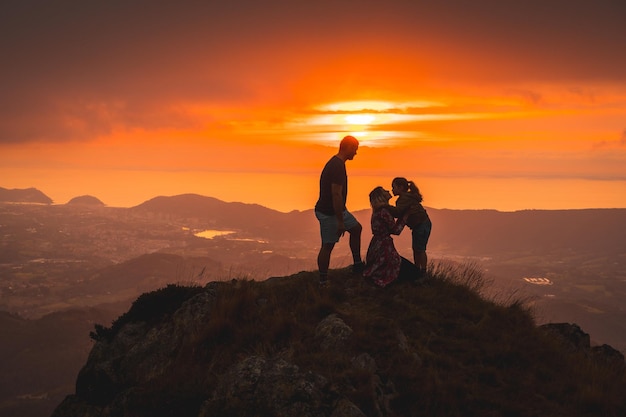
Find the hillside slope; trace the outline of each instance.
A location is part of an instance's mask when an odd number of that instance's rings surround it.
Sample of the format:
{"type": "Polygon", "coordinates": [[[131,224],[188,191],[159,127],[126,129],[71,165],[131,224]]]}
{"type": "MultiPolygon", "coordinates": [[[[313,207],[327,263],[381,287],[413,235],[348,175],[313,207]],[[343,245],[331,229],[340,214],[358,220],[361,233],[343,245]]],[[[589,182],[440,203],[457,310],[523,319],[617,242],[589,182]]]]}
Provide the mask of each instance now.
{"type": "Polygon", "coordinates": [[[0,311],[0,416],[49,416],[53,409],[74,388],[72,383],[94,344],[86,337],[94,322],[110,323],[117,315],[104,309],[85,308],[68,310],[47,315],[35,320],[29,320],[0,311]]]}
{"type": "Polygon", "coordinates": [[[626,376],[623,355],[607,346],[589,347],[589,337],[574,325],[537,327],[521,302],[493,303],[478,296],[482,275],[472,267],[453,267],[434,270],[425,286],[400,281],[382,290],[346,270],[330,270],[331,288],[319,290],[316,273],[308,272],[259,282],[242,280],[213,282],[204,287],[169,286],[140,296],[128,312],[118,318],[110,328],[97,326],[92,336],[97,342],[78,377],[75,394],[67,397],[53,413],[53,417],[86,416],[335,416],[626,416],[626,376]],[[568,339],[562,336],[563,330],[570,332],[568,339]]]}

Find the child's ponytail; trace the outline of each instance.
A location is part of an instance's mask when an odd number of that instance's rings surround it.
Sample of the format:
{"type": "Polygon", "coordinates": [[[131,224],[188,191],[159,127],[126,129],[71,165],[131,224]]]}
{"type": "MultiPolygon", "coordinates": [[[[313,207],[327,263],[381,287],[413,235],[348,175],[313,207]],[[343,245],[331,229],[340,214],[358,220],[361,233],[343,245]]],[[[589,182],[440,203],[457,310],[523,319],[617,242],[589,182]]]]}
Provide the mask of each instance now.
{"type": "Polygon", "coordinates": [[[419,202],[422,202],[423,198],[418,188],[413,181],[409,180],[408,183],[408,192],[411,194],[415,195],[418,199],[419,202]]]}

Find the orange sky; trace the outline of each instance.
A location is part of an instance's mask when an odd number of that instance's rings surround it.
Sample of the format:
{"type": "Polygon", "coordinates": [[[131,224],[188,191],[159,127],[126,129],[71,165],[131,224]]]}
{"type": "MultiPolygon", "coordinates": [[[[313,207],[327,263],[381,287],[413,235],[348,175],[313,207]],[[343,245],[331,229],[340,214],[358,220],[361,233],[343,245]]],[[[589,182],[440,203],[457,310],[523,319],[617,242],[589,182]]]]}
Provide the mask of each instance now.
{"type": "Polygon", "coordinates": [[[353,134],[362,141],[358,156],[347,164],[350,177],[349,209],[366,208],[368,191],[400,175],[416,181],[429,207],[494,209],[626,207],[626,53],[626,4],[618,1],[529,1],[516,4],[492,0],[471,2],[443,0],[432,4],[415,1],[321,1],[310,4],[283,1],[181,2],[55,2],[4,2],[0,16],[0,52],[4,58],[0,71],[0,188],[36,187],[61,204],[78,195],[92,194],[110,206],[132,206],[156,196],[191,192],[227,200],[257,203],[283,211],[310,209],[317,198],[318,173],[345,133],[353,134]]]}

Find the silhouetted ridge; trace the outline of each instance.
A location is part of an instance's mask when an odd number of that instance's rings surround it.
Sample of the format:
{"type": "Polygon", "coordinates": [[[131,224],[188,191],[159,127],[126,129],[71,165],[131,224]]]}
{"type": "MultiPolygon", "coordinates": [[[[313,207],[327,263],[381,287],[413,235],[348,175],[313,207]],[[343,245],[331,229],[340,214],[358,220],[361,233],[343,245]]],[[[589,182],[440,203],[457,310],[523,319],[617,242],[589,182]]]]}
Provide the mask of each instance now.
{"type": "Polygon", "coordinates": [[[65,204],[72,206],[85,206],[100,207],[104,207],[104,203],[97,198],[93,196],[89,195],[80,195],[82,196],[75,197],[70,200],[65,204]]]}
{"type": "Polygon", "coordinates": [[[102,201],[97,198],[93,196],[88,195],[84,195],[82,196],[78,196],[71,199],[67,204],[70,205],[93,206],[103,206],[105,205],[102,201]]]}
{"type": "Polygon", "coordinates": [[[429,209],[429,214],[437,228],[437,233],[433,233],[433,245],[437,244],[438,236],[454,236],[454,245],[458,247],[466,247],[470,253],[490,253],[508,251],[534,251],[543,252],[547,250],[568,248],[577,249],[592,247],[597,250],[601,248],[613,253],[623,253],[626,247],[626,209],[546,210],[526,210],[511,212],[500,212],[492,210],[443,210],[429,209]],[[509,239],[502,239],[502,236],[509,236],[509,239]]]}
{"type": "Polygon", "coordinates": [[[270,209],[257,204],[252,204],[237,202],[225,202],[212,197],[208,197],[195,194],[185,194],[171,197],[162,196],[156,197],[132,208],[132,210],[169,215],[182,218],[201,220],[209,224],[218,224],[223,228],[230,228],[234,230],[244,230],[261,235],[267,235],[268,231],[277,238],[292,238],[294,234],[311,233],[317,226],[317,221],[311,211],[300,212],[296,211],[285,213],[270,209]],[[302,229],[294,231],[292,226],[295,222],[302,225],[302,229]]]}
{"type": "Polygon", "coordinates": [[[8,189],[0,187],[0,202],[27,203],[31,203],[50,204],[54,201],[40,191],[34,188],[20,189],[8,189]]]}

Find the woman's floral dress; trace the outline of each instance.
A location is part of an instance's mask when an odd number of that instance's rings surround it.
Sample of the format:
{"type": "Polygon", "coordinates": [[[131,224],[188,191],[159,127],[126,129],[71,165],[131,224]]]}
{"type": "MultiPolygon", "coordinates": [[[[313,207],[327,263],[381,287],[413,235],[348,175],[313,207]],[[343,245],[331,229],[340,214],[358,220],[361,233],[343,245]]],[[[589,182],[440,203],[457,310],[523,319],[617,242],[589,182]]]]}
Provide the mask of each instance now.
{"type": "Polygon", "coordinates": [[[395,280],[399,274],[401,262],[401,258],[395,247],[391,234],[399,235],[405,225],[405,221],[401,218],[396,221],[386,206],[374,210],[371,219],[371,227],[373,235],[369,245],[366,257],[366,267],[363,273],[364,277],[371,279],[379,286],[384,287],[395,280]]]}

